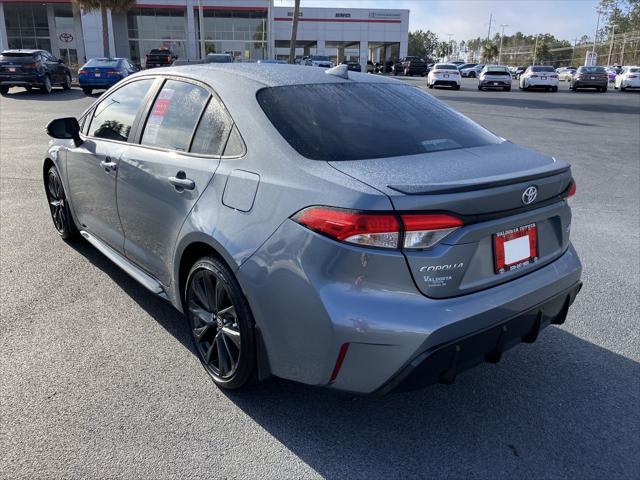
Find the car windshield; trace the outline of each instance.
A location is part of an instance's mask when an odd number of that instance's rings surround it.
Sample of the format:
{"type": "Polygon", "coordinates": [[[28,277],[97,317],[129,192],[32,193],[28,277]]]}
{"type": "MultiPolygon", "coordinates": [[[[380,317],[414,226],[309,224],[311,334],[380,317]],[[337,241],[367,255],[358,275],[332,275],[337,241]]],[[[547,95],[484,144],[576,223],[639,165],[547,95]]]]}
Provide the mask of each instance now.
{"type": "Polygon", "coordinates": [[[90,59],[85,66],[94,67],[117,67],[119,63],[119,60],[109,59],[90,59]]]}
{"type": "Polygon", "coordinates": [[[318,56],[312,56],[311,59],[317,61],[328,61],[330,60],[328,56],[316,55],[318,56]]]}
{"type": "Polygon", "coordinates": [[[419,89],[408,85],[365,83],[341,83],[335,84],[296,85],[260,89],[257,99],[264,112],[286,141],[302,155],[310,159],[331,161],[354,160],[421,154],[431,152],[496,144],[502,142],[499,138],[419,89]]]}
{"type": "Polygon", "coordinates": [[[533,66],[535,67],[531,67],[531,71],[534,72],[555,72],[555,69],[551,66],[533,66]]]}
{"type": "Polygon", "coordinates": [[[446,70],[457,70],[457,69],[456,65],[450,64],[436,64],[434,67],[434,69],[441,70],[439,69],[446,70]]]}
{"type": "Polygon", "coordinates": [[[602,67],[580,67],[580,69],[579,69],[581,73],[589,73],[587,74],[596,73],[606,73],[606,70],[602,67]]]}

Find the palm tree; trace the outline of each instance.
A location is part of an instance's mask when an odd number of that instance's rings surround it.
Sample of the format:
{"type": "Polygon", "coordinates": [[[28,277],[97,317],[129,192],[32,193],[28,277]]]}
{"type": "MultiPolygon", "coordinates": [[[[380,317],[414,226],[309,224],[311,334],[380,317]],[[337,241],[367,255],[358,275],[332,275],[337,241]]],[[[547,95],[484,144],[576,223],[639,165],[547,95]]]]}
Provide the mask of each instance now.
{"type": "Polygon", "coordinates": [[[495,60],[499,53],[498,45],[491,41],[486,41],[483,46],[482,57],[482,61],[485,63],[489,63],[495,60]]]}
{"type": "Polygon", "coordinates": [[[80,8],[86,12],[96,11],[99,10],[101,15],[103,38],[103,45],[104,55],[110,58],[108,20],[107,11],[108,9],[114,12],[124,12],[135,5],[136,0],[73,0],[80,8]]]}

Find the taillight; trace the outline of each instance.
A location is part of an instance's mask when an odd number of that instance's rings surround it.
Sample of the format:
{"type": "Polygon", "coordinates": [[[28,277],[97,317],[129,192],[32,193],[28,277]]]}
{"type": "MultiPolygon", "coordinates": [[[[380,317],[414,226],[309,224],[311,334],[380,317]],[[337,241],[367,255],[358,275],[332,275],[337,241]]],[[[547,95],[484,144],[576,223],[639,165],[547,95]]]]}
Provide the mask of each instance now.
{"type": "Polygon", "coordinates": [[[83,75],[88,73],[88,71],[84,69],[81,69],[78,71],[78,75],[83,75]]]}
{"type": "Polygon", "coordinates": [[[636,78],[639,76],[637,75],[628,75],[628,78],[636,78]]]}
{"type": "Polygon", "coordinates": [[[392,214],[362,213],[325,207],[309,207],[295,215],[292,219],[308,228],[337,240],[360,245],[387,248],[398,248],[400,235],[400,225],[397,217],[392,214]]]}
{"type": "Polygon", "coordinates": [[[109,70],[105,72],[108,76],[112,76],[119,75],[120,73],[119,71],[115,70],[109,70]]]}
{"type": "Polygon", "coordinates": [[[558,78],[558,75],[550,75],[550,78],[558,78]]]}
{"type": "Polygon", "coordinates": [[[531,76],[530,74],[530,78],[538,78],[538,75],[532,74],[531,76]]]}
{"type": "Polygon", "coordinates": [[[22,67],[24,69],[35,69],[39,66],[38,65],[37,63],[32,63],[28,64],[23,64],[22,67]]]}
{"type": "Polygon", "coordinates": [[[404,227],[404,235],[403,248],[408,249],[423,249],[432,247],[458,228],[463,226],[463,222],[459,218],[444,214],[403,214],[401,217],[404,227]]]}
{"type": "Polygon", "coordinates": [[[576,183],[574,179],[572,179],[566,191],[566,197],[569,198],[575,195],[577,188],[576,183]]]}
{"type": "Polygon", "coordinates": [[[325,207],[309,207],[293,216],[293,220],[310,229],[336,240],[364,246],[393,249],[425,249],[434,246],[455,230],[463,225],[462,219],[446,214],[406,214],[398,215],[387,213],[368,213],[325,207]]]}

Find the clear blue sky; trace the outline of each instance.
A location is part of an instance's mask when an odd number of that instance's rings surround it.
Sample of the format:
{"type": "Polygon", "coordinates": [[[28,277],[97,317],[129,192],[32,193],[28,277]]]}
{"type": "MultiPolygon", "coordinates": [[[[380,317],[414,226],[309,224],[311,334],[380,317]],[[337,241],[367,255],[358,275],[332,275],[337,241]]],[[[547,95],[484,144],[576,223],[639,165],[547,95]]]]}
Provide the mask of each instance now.
{"type": "MultiPolygon", "coordinates": [[[[464,40],[480,36],[486,36],[489,22],[489,14],[493,12],[493,35],[500,24],[509,24],[505,29],[506,34],[520,31],[526,34],[551,33],[561,39],[570,40],[586,35],[593,36],[597,17],[595,9],[598,0],[301,0],[301,7],[323,6],[328,7],[361,8],[398,8],[410,10],[410,29],[429,29],[436,32],[442,39],[448,39],[447,34],[452,33],[455,40],[464,40]]],[[[292,5],[293,0],[275,0],[275,6],[292,5]]]]}

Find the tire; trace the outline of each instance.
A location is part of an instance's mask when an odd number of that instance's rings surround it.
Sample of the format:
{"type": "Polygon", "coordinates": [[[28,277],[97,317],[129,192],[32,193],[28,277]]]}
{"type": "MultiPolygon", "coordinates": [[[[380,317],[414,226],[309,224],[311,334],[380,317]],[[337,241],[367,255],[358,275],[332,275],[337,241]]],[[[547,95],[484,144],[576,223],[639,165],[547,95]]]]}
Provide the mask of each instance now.
{"type": "Polygon", "coordinates": [[[483,89],[483,87],[479,85],[477,86],[479,87],[477,87],[479,91],[482,91],[483,89]]]}
{"type": "Polygon", "coordinates": [[[27,86],[23,88],[25,88],[25,91],[30,92],[32,91],[32,87],[31,86],[27,86]]]}
{"type": "Polygon", "coordinates": [[[7,95],[9,90],[9,87],[5,86],[0,86],[0,95],[7,95]]]}
{"type": "Polygon", "coordinates": [[[456,85],[455,87],[454,85],[454,90],[460,90],[461,88],[461,86],[460,85],[456,85]]]}
{"type": "Polygon", "coordinates": [[[56,167],[52,165],[47,172],[45,183],[45,190],[54,226],[63,240],[69,240],[78,236],[78,231],[70,211],[69,206],[61,179],[56,167]]]}
{"type": "Polygon", "coordinates": [[[195,349],[204,367],[216,385],[224,389],[239,389],[253,382],[257,378],[256,356],[255,323],[248,304],[235,277],[226,265],[217,258],[206,256],[197,261],[192,267],[188,275],[184,297],[185,310],[195,349]]]}
{"type": "Polygon", "coordinates": [[[83,86],[82,90],[85,95],[90,96],[92,93],[92,88],[84,87],[83,86]]]}
{"type": "Polygon", "coordinates": [[[65,78],[65,82],[62,84],[62,88],[65,90],[70,90],[72,86],[72,79],[70,73],[67,73],[65,78]]]}
{"type": "Polygon", "coordinates": [[[558,87],[556,86],[554,88],[553,86],[551,90],[552,92],[556,92],[558,91],[558,87]]]}
{"type": "Polygon", "coordinates": [[[505,87],[504,90],[508,92],[512,91],[511,90],[511,87],[505,87]]]}
{"type": "Polygon", "coordinates": [[[435,88],[434,87],[434,85],[432,84],[428,84],[428,88],[431,89],[435,88]]]}
{"type": "Polygon", "coordinates": [[[397,69],[395,69],[394,68],[393,73],[396,77],[398,74],[398,73],[397,69]]]}
{"type": "Polygon", "coordinates": [[[44,94],[50,94],[52,91],[52,87],[51,80],[48,74],[46,74],[44,80],[43,84],[40,88],[40,92],[44,94]]]}
{"type": "Polygon", "coordinates": [[[473,70],[472,72],[470,72],[468,76],[471,78],[476,78],[476,74],[473,70]]]}
{"type": "Polygon", "coordinates": [[[626,89],[626,87],[623,87],[621,83],[620,89],[619,87],[620,92],[624,92],[626,89]]]}

